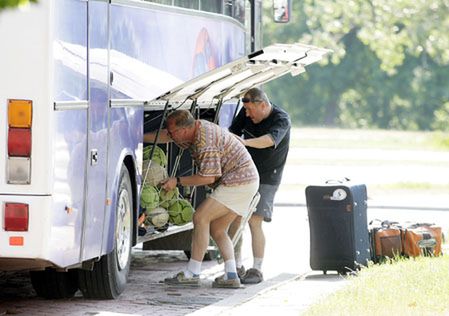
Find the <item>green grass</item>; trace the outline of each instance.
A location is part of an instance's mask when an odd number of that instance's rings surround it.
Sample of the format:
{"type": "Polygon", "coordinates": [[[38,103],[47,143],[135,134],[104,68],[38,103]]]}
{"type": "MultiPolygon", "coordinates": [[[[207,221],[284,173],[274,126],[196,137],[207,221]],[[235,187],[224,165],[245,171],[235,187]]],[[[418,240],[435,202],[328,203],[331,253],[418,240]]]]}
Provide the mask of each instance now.
{"type": "Polygon", "coordinates": [[[449,184],[439,184],[424,182],[397,182],[399,183],[395,183],[380,185],[377,186],[378,189],[386,189],[399,190],[397,189],[406,190],[434,190],[449,191],[449,184]]]}
{"type": "Polygon", "coordinates": [[[432,142],[435,148],[444,149],[449,149],[449,135],[446,133],[438,132],[440,133],[434,133],[432,136],[432,142]]]}
{"type": "Polygon", "coordinates": [[[397,150],[401,149],[408,150],[449,150],[449,133],[422,131],[405,131],[383,130],[358,130],[323,128],[292,128],[291,146],[295,147],[333,148],[360,148],[393,149],[397,150]]]}
{"type": "Polygon", "coordinates": [[[375,265],[362,269],[358,276],[350,277],[350,283],[344,288],[336,292],[308,309],[304,314],[308,316],[315,315],[443,315],[449,315],[449,256],[434,257],[421,257],[414,259],[399,259],[390,263],[375,265]]]}

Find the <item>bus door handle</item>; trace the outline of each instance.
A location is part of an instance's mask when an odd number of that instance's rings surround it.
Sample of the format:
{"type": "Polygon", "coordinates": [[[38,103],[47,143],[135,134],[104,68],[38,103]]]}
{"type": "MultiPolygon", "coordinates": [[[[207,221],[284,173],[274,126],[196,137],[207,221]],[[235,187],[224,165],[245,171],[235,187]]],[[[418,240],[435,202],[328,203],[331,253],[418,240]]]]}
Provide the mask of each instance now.
{"type": "Polygon", "coordinates": [[[96,149],[92,149],[91,151],[90,158],[92,167],[93,166],[98,164],[98,150],[96,149]]]}

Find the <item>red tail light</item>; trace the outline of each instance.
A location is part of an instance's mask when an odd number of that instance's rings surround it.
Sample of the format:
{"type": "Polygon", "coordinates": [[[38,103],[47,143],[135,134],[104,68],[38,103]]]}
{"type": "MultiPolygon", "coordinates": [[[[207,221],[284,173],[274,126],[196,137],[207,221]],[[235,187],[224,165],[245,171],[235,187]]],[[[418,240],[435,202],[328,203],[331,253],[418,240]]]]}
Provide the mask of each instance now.
{"type": "Polygon", "coordinates": [[[31,153],[31,129],[10,128],[8,136],[8,155],[16,157],[18,156],[23,157],[30,157],[31,153]]]}
{"type": "Polygon", "coordinates": [[[18,203],[5,203],[4,222],[4,227],[5,231],[28,231],[29,213],[29,208],[28,204],[18,203]]]}
{"type": "Polygon", "coordinates": [[[8,99],[8,152],[6,182],[10,184],[27,184],[31,183],[31,160],[32,138],[32,118],[33,102],[30,100],[8,99]]]}

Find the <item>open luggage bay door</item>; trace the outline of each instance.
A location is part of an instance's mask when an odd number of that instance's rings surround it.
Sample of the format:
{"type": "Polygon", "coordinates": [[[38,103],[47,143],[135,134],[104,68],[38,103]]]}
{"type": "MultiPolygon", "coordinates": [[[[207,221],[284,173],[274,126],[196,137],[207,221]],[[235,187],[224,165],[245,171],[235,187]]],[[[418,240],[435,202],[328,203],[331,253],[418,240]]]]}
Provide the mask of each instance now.
{"type": "Polygon", "coordinates": [[[174,106],[184,103],[189,105],[189,101],[194,101],[199,105],[211,105],[211,103],[217,103],[235,98],[238,98],[250,88],[263,84],[287,74],[295,76],[305,72],[305,67],[322,59],[330,50],[302,44],[274,44],[263,49],[250,54],[206,73],[182,84],[174,88],[155,99],[146,103],[145,110],[151,110],[159,106],[167,104],[174,106]]]}
{"type": "MultiPolygon", "coordinates": [[[[238,99],[249,89],[263,84],[287,74],[295,76],[305,72],[305,67],[320,60],[331,50],[300,44],[275,44],[250,54],[211,71],[205,73],[174,88],[151,101],[145,102],[145,112],[157,111],[160,122],[156,135],[157,139],[168,111],[172,109],[185,108],[192,112],[200,108],[215,109],[215,119],[217,119],[223,102],[238,99]]],[[[166,230],[144,235],[139,237],[139,242],[144,242],[144,249],[185,249],[190,246],[189,237],[185,234],[194,227],[191,222],[180,226],[170,226],[166,230]],[[170,248],[161,248],[170,244],[170,248]],[[162,236],[164,240],[158,241],[162,236]]],[[[174,165],[170,166],[172,171],[176,172],[182,153],[182,149],[177,155],[174,165]]],[[[149,156],[153,158],[153,151],[156,146],[152,146],[152,151],[149,156]]],[[[149,120],[154,119],[149,114],[149,120]]],[[[144,179],[147,177],[144,171],[144,179]]]]}

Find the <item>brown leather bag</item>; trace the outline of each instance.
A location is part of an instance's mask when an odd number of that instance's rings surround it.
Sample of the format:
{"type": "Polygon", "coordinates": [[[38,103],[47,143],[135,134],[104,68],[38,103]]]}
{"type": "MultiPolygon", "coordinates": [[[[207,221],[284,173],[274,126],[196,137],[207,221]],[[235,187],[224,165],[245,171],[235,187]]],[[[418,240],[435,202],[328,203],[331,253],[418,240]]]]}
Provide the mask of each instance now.
{"type": "Polygon", "coordinates": [[[442,231],[441,227],[433,224],[425,223],[417,223],[408,226],[402,229],[402,242],[404,255],[411,257],[416,257],[421,255],[428,256],[439,256],[441,253],[442,235],[442,231]]]}
{"type": "Polygon", "coordinates": [[[373,260],[377,262],[384,258],[392,258],[398,256],[402,254],[402,249],[401,230],[399,226],[394,222],[375,220],[370,223],[370,230],[372,242],[372,248],[373,260]]]}

